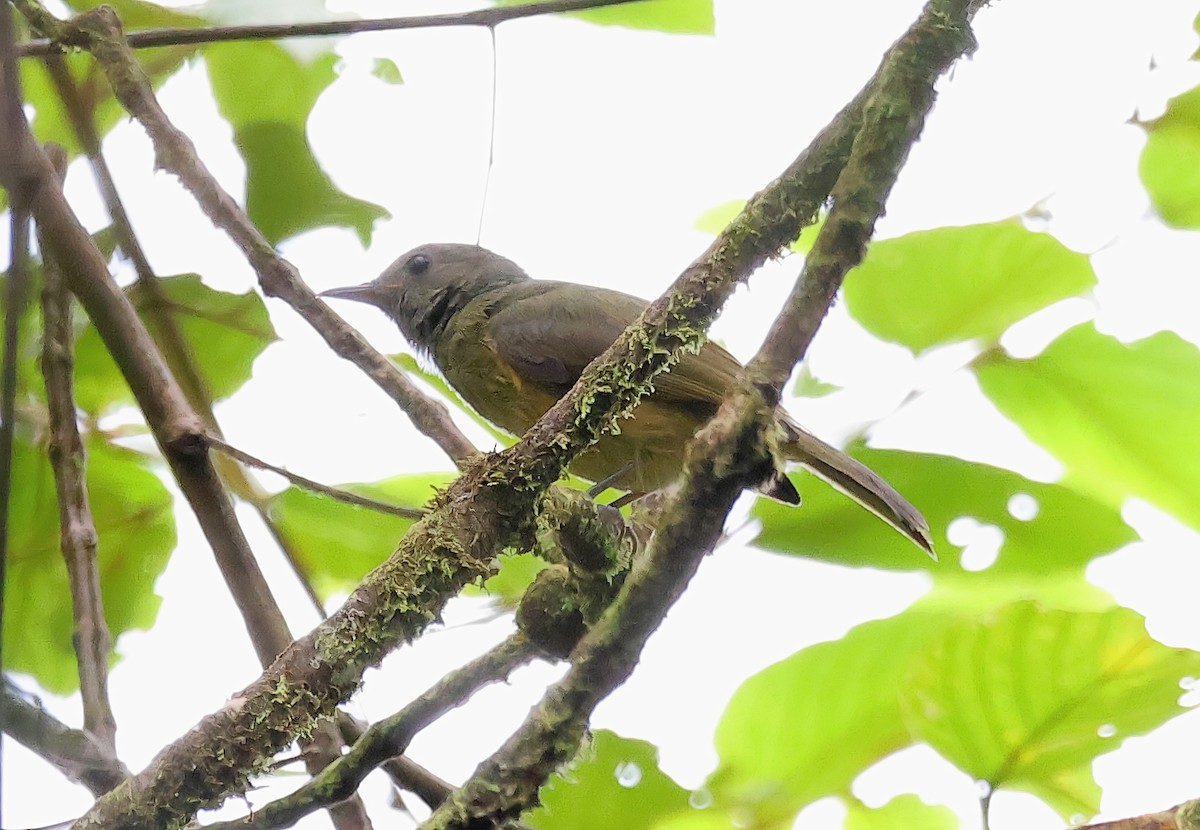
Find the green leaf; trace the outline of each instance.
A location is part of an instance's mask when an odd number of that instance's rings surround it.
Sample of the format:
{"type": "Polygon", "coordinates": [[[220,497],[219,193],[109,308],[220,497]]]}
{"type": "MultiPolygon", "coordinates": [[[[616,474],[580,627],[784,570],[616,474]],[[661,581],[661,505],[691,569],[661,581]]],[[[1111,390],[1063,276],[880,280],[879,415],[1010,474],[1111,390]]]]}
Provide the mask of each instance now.
{"type": "Polygon", "coordinates": [[[721,764],[708,783],[717,806],[748,811],[749,826],[772,826],[789,820],[800,808],[822,797],[846,791],[856,776],[871,764],[912,742],[900,706],[899,686],[919,651],[945,625],[942,615],[908,612],[892,618],[858,625],[840,640],[815,645],[805,649],[749,678],[733,695],[714,736],[721,764]]]}
{"type": "MultiPolygon", "coordinates": [[[[264,303],[257,293],[234,294],[215,290],[205,286],[198,275],[190,274],[159,279],[157,284],[164,299],[160,302],[138,282],[126,290],[140,316],[181,382],[189,382],[169,338],[165,338],[163,320],[170,318],[178,329],[198,371],[203,394],[210,401],[228,398],[250,378],[253,362],[266,347],[277,338],[264,303]]],[[[88,325],[78,340],[76,359],[76,396],[78,404],[86,411],[97,414],[116,404],[132,402],[132,395],[94,326],[88,325]]]]}
{"type": "Polygon", "coordinates": [[[939,228],[872,243],[862,264],[848,274],[843,290],[848,310],[863,326],[878,337],[907,346],[916,353],[937,345],[975,339],[993,344],[1011,324],[1055,302],[1088,291],[1097,281],[1088,257],[1065,248],[1055,237],[1026,229],[1016,220],[970,226],[939,228]]]}
{"type": "Polygon", "coordinates": [[[975,779],[988,782],[993,788],[1016,787],[1036,793],[1065,815],[1098,811],[1098,791],[1086,768],[1098,755],[1114,750],[1125,738],[1146,733],[1185,710],[1179,703],[1182,679],[1200,674],[1200,652],[1163,646],[1148,635],[1141,616],[1123,607],[1097,612],[1046,611],[1033,603],[1017,603],[997,611],[990,618],[954,624],[916,660],[904,697],[913,732],[975,779]]]}
{"type": "Polygon", "coordinates": [[[1100,333],[1089,322],[1067,331],[1035,358],[1020,361],[996,352],[977,362],[976,372],[984,392],[1035,441],[1048,449],[1069,467],[1072,483],[1118,506],[1129,494],[1145,499],[1200,529],[1200,462],[1200,349],[1171,332],[1163,332],[1127,345],[1100,333]]]}
{"type": "MultiPolygon", "coordinates": [[[[291,487],[271,498],[269,515],[294,558],[295,563],[321,597],[347,592],[357,585],[368,572],[391,554],[413,520],[343,503],[322,495],[291,487]]],[[[420,507],[433,496],[435,488],[445,486],[454,476],[444,472],[400,476],[375,483],[339,485],[339,488],[385,502],[405,506],[420,507]]]]}
{"type": "MultiPolygon", "coordinates": [[[[646,0],[625,5],[572,12],[567,14],[596,24],[621,26],[627,28],[652,30],[674,34],[689,34],[712,35],[716,31],[712,0],[646,0]]],[[[523,5],[530,0],[497,0],[497,6],[523,5]]]]}
{"type": "Polygon", "coordinates": [[[552,776],[540,792],[541,805],[525,815],[524,820],[539,830],[608,830],[617,826],[624,830],[642,830],[650,827],[660,818],[688,809],[689,791],[679,785],[658,768],[658,749],[648,742],[623,738],[610,731],[601,729],[594,732],[590,744],[573,763],[552,776]]]}
{"type": "Polygon", "coordinates": [[[1010,471],[942,455],[855,447],[851,454],[880,474],[916,505],[929,521],[939,562],[932,562],[909,541],[846,496],[808,474],[792,475],[803,500],[798,508],[759,498],[752,511],[763,523],[756,545],[769,550],[848,564],[899,570],[928,570],[941,584],[970,585],[975,589],[993,592],[997,601],[1016,590],[1018,597],[1034,590],[1041,597],[1064,586],[1070,591],[1088,591],[1081,579],[1085,566],[1092,560],[1138,538],[1113,507],[1061,485],[1035,482],[1010,471]],[[962,516],[997,527],[1005,536],[994,564],[979,573],[965,570],[959,558],[960,549],[945,537],[950,523],[962,516]],[[1013,516],[1020,503],[1035,516],[1024,521],[1013,516]],[[1067,582],[1046,579],[1052,575],[1067,582]]]}
{"type": "Polygon", "coordinates": [[[401,85],[404,83],[402,75],[398,67],[394,61],[384,58],[376,58],[373,64],[372,75],[387,84],[392,85],[401,85]]]}
{"type": "Polygon", "coordinates": [[[272,244],[317,227],[332,225],[354,229],[364,245],[369,244],[375,221],[390,215],[383,207],[347,195],[334,185],[316,161],[306,137],[306,121],[319,95],[335,78],[336,55],[326,53],[307,65],[275,43],[268,42],[214,43],[205,48],[206,63],[215,98],[221,113],[232,125],[236,141],[247,166],[246,205],[249,215],[272,244]]]}
{"type": "Polygon", "coordinates": [[[1170,100],[1163,116],[1143,125],[1147,133],[1147,140],[1139,164],[1139,172],[1155,208],[1166,223],[1181,228],[1200,228],[1200,167],[1195,163],[1200,154],[1200,87],[1196,87],[1170,100]]]}
{"type": "MultiPolygon", "coordinates": [[[[68,576],[61,552],[57,498],[52,471],[44,450],[18,438],[14,450],[8,575],[5,590],[5,669],[33,675],[44,689],[66,695],[79,688],[73,639],[74,624],[68,576]]],[[[144,457],[94,437],[87,442],[86,480],[98,539],[97,558],[105,616],[113,641],[126,630],[151,628],[161,600],[154,592],[154,585],[176,543],[172,498],[156,475],[147,468],[144,457]]]]}
{"type": "Polygon", "coordinates": [[[880,808],[871,808],[860,802],[851,804],[844,825],[847,830],[911,830],[916,827],[925,830],[956,830],[959,826],[957,814],[947,806],[927,804],[914,794],[898,795],[880,808]]]}

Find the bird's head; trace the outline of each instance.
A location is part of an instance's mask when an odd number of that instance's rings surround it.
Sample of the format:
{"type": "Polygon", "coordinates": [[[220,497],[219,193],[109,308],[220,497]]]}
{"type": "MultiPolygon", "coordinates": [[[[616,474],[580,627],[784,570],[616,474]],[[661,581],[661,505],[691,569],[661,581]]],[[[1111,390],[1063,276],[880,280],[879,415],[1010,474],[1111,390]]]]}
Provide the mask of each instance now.
{"type": "Polygon", "coordinates": [[[381,309],[393,319],[410,342],[422,350],[430,351],[455,314],[471,300],[485,292],[530,279],[528,275],[512,261],[479,246],[465,244],[435,243],[416,247],[398,258],[376,280],[360,285],[326,290],[321,296],[365,302],[381,309]]]}

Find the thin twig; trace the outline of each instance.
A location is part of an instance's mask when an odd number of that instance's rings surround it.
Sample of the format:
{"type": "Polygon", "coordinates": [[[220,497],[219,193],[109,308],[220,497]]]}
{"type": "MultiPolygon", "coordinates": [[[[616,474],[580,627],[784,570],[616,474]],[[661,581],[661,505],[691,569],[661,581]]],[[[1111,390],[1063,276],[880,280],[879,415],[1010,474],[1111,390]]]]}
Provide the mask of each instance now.
{"type": "Polygon", "coordinates": [[[208,435],[205,439],[212,448],[244,464],[280,475],[300,488],[323,495],[340,502],[357,506],[381,513],[411,519],[418,519],[425,514],[424,509],[400,506],[379,501],[341,489],[322,484],[265,461],[230,445],[216,436],[208,435]]]}
{"type": "Polygon", "coordinates": [[[109,747],[88,731],[71,728],[59,721],[37,704],[27,700],[27,696],[5,677],[0,680],[0,729],[55,767],[67,778],[84,786],[97,797],[113,789],[129,776],[130,772],[120,761],[109,747]]]}
{"type": "Polygon", "coordinates": [[[355,792],[367,775],[389,759],[403,754],[415,735],[451,710],[464,704],[476,692],[484,686],[504,680],[518,667],[537,657],[540,651],[521,634],[515,634],[481,656],[448,674],[412,702],[394,714],[371,725],[348,752],[294,792],[276,801],[256,809],[248,817],[209,825],[212,830],[270,830],[289,827],[313,811],[333,804],[355,792]]]}
{"type": "MultiPolygon", "coordinates": [[[[69,580],[75,629],[74,644],[79,674],[85,729],[99,739],[114,756],[116,725],[108,695],[108,664],[112,643],[104,612],[97,559],[98,536],[91,512],[85,475],[86,455],[77,424],[73,385],[73,335],[70,297],[54,256],[43,255],[43,335],[42,368],[46,392],[51,436],[48,451],[56,485],[62,548],[69,580]]],[[[60,177],[65,175],[67,156],[60,146],[46,148],[60,177]]],[[[49,248],[44,238],[39,244],[44,252],[49,248]]]]}
{"type": "MultiPolygon", "coordinates": [[[[195,28],[163,28],[133,32],[128,35],[128,45],[135,49],[174,45],[185,45],[247,40],[274,40],[286,38],[336,35],[409,29],[476,26],[493,27],[505,21],[549,14],[576,11],[641,2],[643,0],[551,0],[551,2],[496,7],[461,13],[362,20],[344,20],[289,24],[244,25],[195,28]]],[[[28,42],[18,47],[18,57],[41,56],[61,52],[64,47],[87,47],[86,39],[77,39],[69,36],[59,39],[44,39],[28,42]]]]}

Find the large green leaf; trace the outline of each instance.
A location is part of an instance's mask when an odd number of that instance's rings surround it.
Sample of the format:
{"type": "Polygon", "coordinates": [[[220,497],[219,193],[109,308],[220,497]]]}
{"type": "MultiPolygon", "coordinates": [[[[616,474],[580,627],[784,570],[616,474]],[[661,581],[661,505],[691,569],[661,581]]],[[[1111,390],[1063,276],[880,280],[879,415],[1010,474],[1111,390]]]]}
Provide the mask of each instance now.
{"type": "Polygon", "coordinates": [[[1144,125],[1147,132],[1147,141],[1140,160],[1139,171],[1156,210],[1166,222],[1177,227],[1190,228],[1200,227],[1200,166],[1196,163],[1200,155],[1200,86],[1171,99],[1163,116],[1144,125]]]}
{"type": "Polygon", "coordinates": [[[1146,733],[1185,710],[1179,703],[1182,679],[1200,674],[1200,653],[1164,646],[1148,636],[1141,616],[1125,608],[1112,608],[1098,613],[1046,610],[1033,603],[1017,603],[1000,610],[988,618],[954,624],[915,661],[905,689],[905,706],[914,735],[925,741],[974,778],[995,787],[1015,787],[1035,793],[1066,816],[1097,812],[1099,791],[1086,767],[1099,755],[1114,750],[1125,737],[1146,733]]]}
{"type": "MultiPolygon", "coordinates": [[[[18,439],[14,452],[8,574],[5,589],[5,669],[32,674],[43,688],[64,695],[79,687],[72,637],[74,627],[68,577],[61,553],[57,498],[51,469],[43,449],[18,439]]],[[[106,621],[113,638],[132,628],[147,629],[153,624],[161,600],[152,589],[176,543],[171,496],[140,455],[96,439],[88,441],[87,483],[98,540],[98,563],[106,621]]]]}
{"type": "Polygon", "coordinates": [[[316,162],[306,136],[307,117],[321,92],[334,80],[337,55],[324,54],[307,65],[272,41],[211,44],[205,48],[206,63],[215,99],[222,115],[229,121],[247,167],[246,204],[250,217],[273,243],[317,227],[332,225],[354,229],[365,246],[369,242],[375,221],[390,214],[381,206],[352,197],[337,188],[316,162]]]}
{"type": "Polygon", "coordinates": [[[1051,451],[1069,467],[1072,483],[1116,504],[1133,494],[1166,510],[1195,527],[1200,527],[1200,428],[1200,349],[1167,331],[1127,345],[1100,333],[1089,322],[1065,332],[1034,359],[1018,360],[996,352],[977,362],[977,373],[983,390],[1007,416],[1017,422],[1032,439],[1051,451]]]}
{"type": "Polygon", "coordinates": [[[1055,237],[1026,229],[1018,220],[969,226],[939,228],[872,243],[862,264],[846,275],[844,294],[848,310],[862,325],[878,337],[907,346],[916,353],[937,345],[973,339],[993,343],[1011,324],[1044,307],[1092,288],[1096,279],[1088,257],[1065,248],[1055,237]]]}
{"type": "MultiPolygon", "coordinates": [[[[272,498],[269,509],[271,518],[293,555],[297,565],[321,597],[346,592],[356,586],[369,571],[388,557],[395,549],[398,541],[412,524],[412,520],[336,501],[328,497],[293,487],[283,491],[272,498]]],[[[420,507],[432,497],[435,488],[446,485],[453,477],[449,473],[429,473],[401,476],[376,483],[343,485],[343,489],[381,501],[404,506],[420,507]]]]}
{"type": "Polygon", "coordinates": [[[689,791],[682,787],[659,769],[657,748],[648,742],[623,738],[608,730],[596,730],[588,747],[565,769],[553,775],[540,792],[541,805],[524,816],[524,822],[540,830],[606,830],[617,827],[627,830],[642,830],[650,827],[660,818],[688,809],[689,791]]]}
{"type": "Polygon", "coordinates": [[[1050,576],[1066,579],[1071,591],[1086,590],[1080,579],[1087,562],[1136,539],[1136,535],[1111,506],[1062,485],[1038,483],[1013,472],[948,456],[858,447],[851,453],[889,481],[917,506],[928,519],[940,561],[932,563],[913,544],[843,494],[806,473],[792,476],[803,499],[798,509],[760,498],[752,510],[763,524],[756,545],[776,552],[814,557],[840,563],[900,570],[926,569],[941,582],[970,583],[975,589],[991,591],[1046,591],[1062,585],[1046,579],[1050,576]],[[995,562],[981,573],[964,569],[958,557],[959,549],[945,537],[951,521],[967,516],[1000,529],[1005,536],[995,562]],[[1014,506],[1022,502],[1033,518],[1016,519],[1014,506]]]}
{"type": "MultiPolygon", "coordinates": [[[[645,1],[610,7],[572,12],[568,14],[597,24],[622,26],[628,28],[652,30],[675,34],[691,34],[712,35],[716,29],[712,0],[646,0],[645,1]]],[[[496,0],[499,6],[523,5],[530,0],[496,0]]]]}
{"type": "Polygon", "coordinates": [[[840,640],[811,646],[749,678],[733,695],[714,736],[721,764],[708,783],[717,806],[747,811],[751,826],[773,826],[788,819],[805,805],[821,797],[846,791],[855,777],[874,762],[912,742],[901,709],[899,686],[916,655],[946,622],[941,615],[911,612],[858,626],[840,640]]]}
{"type": "MultiPolygon", "coordinates": [[[[183,275],[159,279],[158,284],[166,303],[159,304],[138,282],[126,290],[153,337],[168,354],[175,346],[163,338],[162,319],[169,317],[181,333],[199,374],[204,393],[210,401],[229,397],[249,379],[253,362],[276,335],[261,297],[253,291],[241,295],[218,291],[204,285],[198,275],[183,275]]],[[[95,415],[112,405],[131,401],[130,391],[94,327],[88,325],[78,340],[76,360],[76,394],[78,405],[95,415]]],[[[179,365],[175,359],[168,359],[173,366],[179,365]]]]}

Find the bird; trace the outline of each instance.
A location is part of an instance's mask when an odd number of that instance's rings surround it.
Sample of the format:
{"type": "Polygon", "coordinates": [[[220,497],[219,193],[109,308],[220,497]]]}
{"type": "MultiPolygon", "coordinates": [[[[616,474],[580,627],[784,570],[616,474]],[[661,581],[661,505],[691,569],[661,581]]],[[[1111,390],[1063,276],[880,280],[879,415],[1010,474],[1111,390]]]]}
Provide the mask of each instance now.
{"type": "MultiPolygon", "coordinates": [[[[434,243],[418,246],[399,257],[372,282],[322,291],[321,296],[375,305],[394,321],[415,350],[430,358],[458,394],[484,418],[513,435],[523,434],[573,386],[587,365],[608,348],[648,305],[648,301],[613,289],[532,278],[512,260],[474,244],[434,243]]],[[[576,457],[569,469],[584,479],[612,484],[637,496],[661,489],[680,475],[687,441],[712,417],[744,367],[722,346],[709,340],[695,353],[685,354],[668,372],[655,378],[653,390],[614,433],[606,435],[576,457]]],[[[886,522],[925,551],[934,556],[928,522],[910,502],[871,469],[802,428],[781,407],[777,410],[781,455],[804,466],[886,522]]],[[[778,501],[797,506],[801,500],[791,480],[779,469],[758,489],[778,501]]]]}

